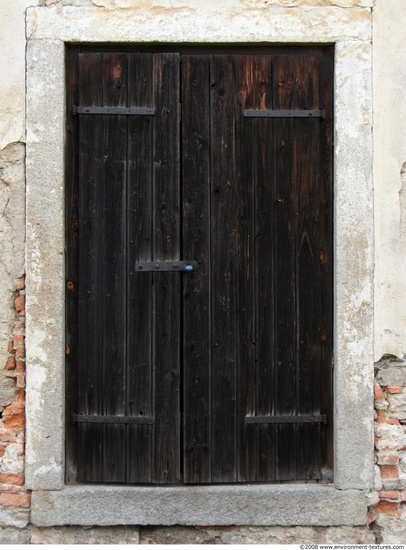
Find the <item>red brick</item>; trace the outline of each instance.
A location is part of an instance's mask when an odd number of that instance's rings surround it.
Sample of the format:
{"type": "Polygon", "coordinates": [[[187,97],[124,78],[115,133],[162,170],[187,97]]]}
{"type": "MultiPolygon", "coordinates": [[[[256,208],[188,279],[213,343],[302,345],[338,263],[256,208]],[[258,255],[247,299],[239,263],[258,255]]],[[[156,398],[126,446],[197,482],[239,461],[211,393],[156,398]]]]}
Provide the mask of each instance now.
{"type": "Polygon", "coordinates": [[[20,334],[16,334],[13,338],[14,345],[15,349],[19,348],[24,346],[24,335],[20,334]]]}
{"type": "Polygon", "coordinates": [[[379,385],[375,385],[374,390],[375,401],[380,401],[384,400],[384,396],[381,388],[379,385]]]}
{"type": "Polygon", "coordinates": [[[10,353],[14,353],[14,347],[13,340],[9,340],[8,345],[8,352],[10,353]]]}
{"type": "Polygon", "coordinates": [[[25,407],[24,402],[18,400],[5,408],[3,414],[4,428],[24,428],[25,424],[25,407]]]}
{"type": "Polygon", "coordinates": [[[406,489],[405,489],[400,492],[400,496],[401,502],[406,502],[406,489]]]}
{"type": "Polygon", "coordinates": [[[11,357],[10,355],[5,366],[5,370],[13,370],[16,368],[16,364],[15,357],[13,354],[11,357]]]}
{"type": "Polygon", "coordinates": [[[403,387],[397,386],[390,386],[386,387],[386,392],[389,394],[399,394],[403,392],[403,387]]]}
{"type": "Polygon", "coordinates": [[[25,372],[25,361],[22,359],[20,359],[16,361],[16,364],[15,369],[17,373],[20,373],[25,372]]]}
{"type": "Polygon", "coordinates": [[[24,475],[22,474],[0,474],[0,483],[3,483],[13,485],[17,485],[22,486],[24,483],[24,475]]]}
{"type": "Polygon", "coordinates": [[[25,390],[21,389],[18,393],[17,396],[17,402],[24,403],[25,403],[25,390]]]}
{"type": "Polygon", "coordinates": [[[23,295],[19,295],[15,300],[15,307],[19,316],[25,316],[25,298],[23,295]]]}
{"type": "Polygon", "coordinates": [[[23,388],[25,388],[25,374],[23,373],[17,373],[16,380],[16,387],[20,389],[23,388]]]}
{"type": "Polygon", "coordinates": [[[29,507],[30,503],[30,495],[26,494],[20,494],[0,493],[0,505],[4,506],[21,507],[29,507]]]}
{"type": "Polygon", "coordinates": [[[375,411],[377,416],[376,418],[376,422],[379,424],[382,424],[387,423],[386,411],[379,409],[375,411]]]}
{"type": "Polygon", "coordinates": [[[383,513],[391,515],[396,515],[396,514],[398,510],[397,505],[398,507],[397,503],[384,500],[381,500],[376,507],[375,510],[378,513],[383,513]]]}
{"type": "Polygon", "coordinates": [[[0,445],[0,458],[4,456],[6,448],[4,445],[0,445]]]}
{"type": "Polygon", "coordinates": [[[399,476],[398,467],[393,465],[387,466],[386,465],[380,467],[381,478],[384,479],[398,479],[399,476]]]}
{"type": "Polygon", "coordinates": [[[25,288],[25,276],[23,276],[18,279],[18,280],[16,288],[17,291],[24,290],[25,288]]]}
{"type": "Polygon", "coordinates": [[[395,452],[391,453],[384,453],[378,452],[376,456],[377,460],[377,464],[382,465],[394,465],[399,464],[399,457],[398,453],[395,452]]]}
{"type": "Polygon", "coordinates": [[[21,347],[16,349],[16,359],[24,359],[25,355],[25,350],[24,346],[21,347]]]}
{"type": "Polygon", "coordinates": [[[398,501],[399,496],[399,492],[397,491],[380,491],[379,490],[378,495],[381,499],[389,500],[398,501]]]}
{"type": "Polygon", "coordinates": [[[22,429],[2,428],[4,429],[0,429],[0,441],[3,442],[14,442],[18,440],[23,441],[24,432],[22,429]]]}

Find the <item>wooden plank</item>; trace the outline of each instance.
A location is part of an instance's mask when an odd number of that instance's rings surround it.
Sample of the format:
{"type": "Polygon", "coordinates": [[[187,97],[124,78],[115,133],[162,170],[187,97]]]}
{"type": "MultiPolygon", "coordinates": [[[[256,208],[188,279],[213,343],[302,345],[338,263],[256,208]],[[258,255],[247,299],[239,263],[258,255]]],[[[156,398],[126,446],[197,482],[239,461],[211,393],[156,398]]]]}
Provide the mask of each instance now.
{"type": "Polygon", "coordinates": [[[69,47],[66,52],[66,77],[67,81],[66,102],[67,119],[66,124],[66,162],[65,166],[66,182],[66,201],[65,216],[66,238],[66,356],[66,396],[65,405],[66,411],[65,420],[66,442],[66,482],[71,483],[77,479],[77,428],[70,420],[71,414],[77,411],[78,405],[78,285],[79,224],[78,153],[78,119],[72,115],[72,106],[78,103],[79,87],[78,47],[69,47]]]}
{"type": "MultiPolygon", "coordinates": [[[[171,483],[178,482],[180,478],[180,452],[179,448],[180,430],[180,277],[178,273],[156,273],[154,277],[154,340],[153,344],[154,352],[155,421],[154,429],[154,460],[153,483],[171,483]]],[[[180,192],[179,169],[179,73],[180,59],[178,54],[154,54],[154,78],[155,106],[158,114],[154,119],[154,156],[153,223],[154,227],[153,260],[176,260],[180,258],[180,192]]]]}
{"type": "MultiPolygon", "coordinates": [[[[126,415],[126,326],[127,238],[126,206],[127,200],[127,180],[127,117],[116,115],[103,117],[104,131],[103,139],[105,184],[104,191],[104,215],[105,231],[103,243],[104,253],[103,269],[104,275],[103,293],[104,309],[104,337],[103,344],[104,363],[103,368],[104,392],[103,415],[126,415]]],[[[103,105],[125,106],[127,102],[127,83],[128,77],[127,58],[126,54],[106,53],[103,57],[103,105]]],[[[104,425],[104,463],[103,480],[111,482],[124,482],[126,478],[126,448],[125,441],[126,427],[121,425],[104,425]]]]}
{"type": "MultiPolygon", "coordinates": [[[[128,199],[127,212],[128,266],[127,335],[127,414],[153,416],[154,410],[152,395],[153,390],[152,321],[152,274],[137,274],[134,268],[137,261],[144,261],[152,259],[153,179],[153,119],[145,117],[128,119],[128,199]]],[[[133,483],[146,483],[152,481],[153,427],[149,425],[127,427],[127,481],[133,483]]],[[[152,54],[130,54],[129,61],[128,104],[148,107],[153,105],[153,61],[152,54]]]]}
{"type": "MultiPolygon", "coordinates": [[[[77,412],[81,414],[101,414],[103,403],[103,331],[104,325],[103,314],[103,247],[99,246],[103,239],[105,229],[103,211],[104,192],[103,147],[103,123],[100,118],[83,116],[80,121],[79,136],[79,228],[79,301],[78,314],[79,318],[78,405],[77,412]]],[[[78,480],[88,482],[102,481],[103,457],[103,429],[96,425],[83,424],[78,426],[78,480]]],[[[79,102],[94,105],[102,102],[102,54],[81,53],[79,57],[79,102]]]]}
{"type": "Polygon", "coordinates": [[[211,58],[211,197],[212,263],[211,287],[212,297],[212,375],[211,379],[212,399],[212,457],[212,482],[236,482],[236,312],[236,267],[235,220],[236,194],[234,113],[236,101],[233,56],[219,56],[211,58]]]}
{"type": "MultiPolygon", "coordinates": [[[[255,259],[255,313],[257,329],[256,345],[255,394],[255,410],[257,415],[270,415],[274,409],[274,302],[274,240],[275,236],[273,207],[274,197],[274,167],[272,121],[265,119],[252,120],[252,146],[253,178],[255,201],[255,214],[253,232],[255,239],[254,255],[255,259]]],[[[276,429],[271,425],[261,425],[255,427],[257,431],[256,481],[272,481],[275,477],[275,463],[274,444],[276,429]]],[[[257,108],[268,109],[273,106],[272,81],[272,57],[264,56],[256,61],[257,72],[256,85],[261,101],[257,101],[257,108]]]]}
{"type": "Polygon", "coordinates": [[[183,214],[183,256],[198,261],[199,272],[183,276],[183,461],[184,465],[183,478],[184,483],[209,483],[211,479],[210,443],[211,421],[211,394],[210,390],[211,372],[210,280],[211,274],[210,225],[210,120],[209,116],[210,94],[210,61],[208,56],[182,56],[182,176],[183,214]]]}
{"type": "Polygon", "coordinates": [[[246,425],[244,419],[247,414],[255,414],[256,380],[255,374],[256,362],[256,346],[257,336],[256,331],[255,298],[256,294],[255,279],[255,216],[256,190],[253,176],[251,152],[253,144],[252,123],[244,119],[243,114],[245,106],[256,106],[258,96],[257,58],[253,56],[234,56],[236,105],[235,114],[235,145],[236,229],[236,340],[237,428],[237,480],[242,481],[256,481],[256,456],[257,448],[255,427],[246,425]]]}
{"type": "MultiPolygon", "coordinates": [[[[274,294],[275,306],[275,385],[276,393],[275,397],[274,414],[279,415],[295,414],[296,380],[296,345],[297,339],[296,316],[296,235],[297,191],[292,173],[293,149],[292,120],[276,119],[273,123],[273,133],[275,167],[274,172],[274,193],[275,267],[274,272],[275,290],[274,294]]],[[[295,479],[296,460],[294,443],[296,430],[294,425],[278,425],[276,429],[276,480],[295,479]]],[[[293,109],[294,71],[293,58],[289,56],[275,56],[274,65],[274,109],[293,109]]]]}
{"type": "MultiPolygon", "coordinates": [[[[298,347],[296,381],[296,412],[301,415],[315,414],[320,411],[320,316],[320,272],[319,261],[320,239],[319,213],[320,155],[319,121],[301,119],[294,122],[294,138],[293,177],[296,183],[297,195],[297,267],[296,288],[298,316],[298,347]]],[[[296,475],[297,479],[320,479],[320,425],[299,425],[296,429],[296,442],[297,456],[296,475]]],[[[319,90],[318,58],[307,55],[295,57],[295,88],[294,107],[300,109],[320,107],[319,90]]]]}
{"type": "Polygon", "coordinates": [[[263,438],[258,440],[259,431],[256,427],[246,425],[245,415],[255,414],[257,406],[257,379],[259,331],[258,314],[258,271],[257,238],[258,196],[260,184],[258,177],[257,150],[259,138],[254,121],[244,119],[245,109],[265,109],[272,106],[271,82],[271,65],[269,56],[237,56],[236,88],[239,92],[239,102],[236,114],[236,162],[237,202],[236,206],[237,264],[237,312],[238,416],[238,480],[243,481],[257,481],[258,444],[263,438]]]}

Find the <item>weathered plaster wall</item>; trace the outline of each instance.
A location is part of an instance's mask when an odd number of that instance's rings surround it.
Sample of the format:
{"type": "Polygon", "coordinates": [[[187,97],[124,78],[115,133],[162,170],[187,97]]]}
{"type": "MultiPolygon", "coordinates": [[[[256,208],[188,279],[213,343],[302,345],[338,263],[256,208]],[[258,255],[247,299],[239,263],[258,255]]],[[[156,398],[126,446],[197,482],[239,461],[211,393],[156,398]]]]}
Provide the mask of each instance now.
{"type": "Polygon", "coordinates": [[[402,0],[376,0],[374,8],[373,41],[374,133],[375,244],[375,297],[374,304],[375,326],[375,360],[386,354],[391,354],[403,357],[406,353],[406,182],[404,170],[406,159],[406,69],[406,45],[404,27],[406,16],[406,3],[402,0]]]}
{"type": "Polygon", "coordinates": [[[0,90],[0,414],[0,526],[24,527],[29,519],[30,494],[24,489],[25,405],[25,348],[24,344],[25,316],[24,266],[25,228],[25,39],[25,11],[28,5],[35,5],[37,1],[17,0],[11,2],[0,0],[1,25],[0,40],[0,72],[2,79],[0,90]]]}
{"type": "Polygon", "coordinates": [[[0,34],[0,72],[3,76],[0,89],[0,258],[0,409],[11,402],[15,395],[15,384],[3,370],[8,358],[8,342],[12,334],[16,318],[13,301],[18,278],[24,274],[25,196],[24,142],[25,128],[25,9],[29,4],[27,0],[17,0],[11,3],[6,0],[0,0],[0,9],[2,21],[2,30],[0,34]]]}

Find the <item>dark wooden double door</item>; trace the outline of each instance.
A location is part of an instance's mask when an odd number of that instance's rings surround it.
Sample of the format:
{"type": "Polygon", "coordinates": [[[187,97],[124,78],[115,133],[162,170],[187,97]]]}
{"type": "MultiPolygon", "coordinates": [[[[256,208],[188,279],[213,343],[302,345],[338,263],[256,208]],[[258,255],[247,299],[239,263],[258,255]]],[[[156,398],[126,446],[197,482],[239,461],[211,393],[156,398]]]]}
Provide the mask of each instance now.
{"type": "Polygon", "coordinates": [[[328,48],[251,50],[103,51],[75,47],[67,51],[67,481],[146,483],[213,483],[319,479],[331,469],[332,248],[332,50],[328,48]]]}

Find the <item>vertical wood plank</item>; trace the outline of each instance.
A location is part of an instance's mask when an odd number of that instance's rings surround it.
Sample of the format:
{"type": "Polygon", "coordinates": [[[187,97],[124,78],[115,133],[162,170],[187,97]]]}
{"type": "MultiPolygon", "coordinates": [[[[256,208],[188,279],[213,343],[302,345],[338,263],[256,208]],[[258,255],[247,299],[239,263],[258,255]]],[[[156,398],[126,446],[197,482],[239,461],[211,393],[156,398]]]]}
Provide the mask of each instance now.
{"type": "MultiPolygon", "coordinates": [[[[126,171],[127,149],[127,116],[104,116],[103,152],[104,156],[104,174],[105,180],[103,213],[105,228],[103,244],[104,251],[103,266],[104,279],[103,292],[104,310],[103,355],[104,359],[103,372],[104,393],[103,414],[110,415],[126,415],[126,315],[127,245],[126,208],[127,196],[126,189],[127,175],[126,171]]],[[[126,478],[126,453],[125,438],[126,426],[121,424],[105,424],[104,429],[104,450],[103,481],[125,482],[126,478]]],[[[104,53],[103,58],[103,105],[108,106],[127,106],[127,58],[126,54],[104,53]]]]}
{"type": "MultiPolygon", "coordinates": [[[[320,170],[321,164],[319,144],[320,140],[319,134],[320,120],[298,120],[294,121],[294,138],[293,177],[296,183],[297,195],[297,272],[296,285],[298,325],[298,348],[296,382],[297,386],[296,407],[297,414],[305,414],[320,413],[320,377],[321,373],[320,350],[320,278],[319,255],[320,246],[319,201],[320,170]]],[[[320,424],[299,424],[296,429],[296,438],[297,458],[296,475],[297,479],[318,479],[320,475],[320,424]]],[[[294,109],[320,109],[319,93],[318,61],[316,56],[296,56],[295,63],[295,86],[294,109]]]]}
{"type": "MultiPolygon", "coordinates": [[[[103,272],[103,248],[99,244],[103,239],[105,228],[103,210],[104,199],[103,140],[103,121],[101,116],[79,115],[79,137],[80,141],[79,158],[79,288],[78,313],[79,319],[78,414],[102,414],[103,400],[103,331],[104,327],[103,272]]],[[[103,457],[103,426],[96,424],[78,424],[78,480],[90,482],[102,481],[103,457]]],[[[79,58],[79,101],[81,105],[97,106],[102,104],[102,54],[90,53],[80,53],[79,58]]]]}
{"type": "MultiPolygon", "coordinates": [[[[180,452],[179,448],[180,428],[180,285],[179,273],[154,273],[154,364],[155,410],[154,441],[154,466],[153,481],[157,483],[177,482],[180,478],[180,452]]],[[[180,58],[178,54],[154,54],[154,81],[156,116],[154,120],[154,244],[154,260],[169,260],[178,259],[180,254],[180,192],[179,169],[179,75],[180,58]]]]}
{"type": "Polygon", "coordinates": [[[235,160],[236,214],[235,218],[236,228],[236,365],[237,387],[237,480],[242,481],[256,481],[256,453],[257,449],[256,426],[245,424],[246,414],[255,414],[256,382],[256,345],[257,341],[255,299],[256,292],[255,283],[255,213],[256,192],[253,174],[251,152],[256,138],[252,133],[252,121],[243,118],[243,110],[247,108],[255,108],[261,99],[258,95],[258,58],[253,56],[234,56],[235,74],[235,92],[236,96],[235,123],[236,145],[235,160]]]}
{"type": "MultiPolygon", "coordinates": [[[[274,124],[275,192],[274,200],[275,216],[274,230],[275,234],[275,317],[276,321],[275,332],[275,415],[295,414],[297,343],[296,310],[296,224],[297,203],[296,198],[297,191],[292,173],[293,151],[292,121],[287,119],[275,119],[274,124]]],[[[276,426],[276,480],[295,479],[296,458],[295,453],[295,437],[296,427],[291,424],[281,424],[276,426]]],[[[275,56],[274,67],[274,109],[291,109],[293,105],[294,79],[294,66],[292,56],[275,56]]]]}
{"type": "MultiPolygon", "coordinates": [[[[153,117],[135,116],[128,119],[128,202],[127,206],[128,272],[127,329],[128,338],[127,351],[127,415],[132,416],[154,416],[152,396],[152,274],[135,272],[135,262],[152,260],[152,195],[153,183],[152,174],[153,158],[152,141],[153,117]]],[[[150,482],[152,478],[152,459],[153,427],[149,425],[127,425],[127,482],[140,483],[150,482]]],[[[128,107],[153,107],[153,64],[152,53],[129,54],[128,107]]]]}
{"type": "MultiPolygon", "coordinates": [[[[273,415],[275,408],[275,290],[274,286],[275,258],[275,223],[274,216],[275,186],[274,175],[276,159],[274,154],[273,121],[265,119],[253,120],[253,152],[252,156],[255,169],[253,178],[255,187],[256,204],[255,229],[255,266],[256,287],[255,306],[258,327],[256,377],[256,415],[273,415]]],[[[275,476],[275,448],[276,426],[263,424],[255,426],[258,432],[257,469],[256,481],[272,481],[275,476]]],[[[257,108],[264,109],[272,109],[273,104],[272,81],[272,57],[268,56],[261,61],[262,73],[257,79],[257,85],[262,97],[257,108]]]]}
{"type": "Polygon", "coordinates": [[[188,55],[182,57],[182,168],[183,220],[183,258],[197,261],[200,269],[194,273],[183,275],[183,442],[184,463],[183,480],[186,483],[207,483],[211,481],[210,443],[211,419],[211,397],[210,388],[211,372],[210,287],[211,266],[210,243],[210,126],[209,108],[210,94],[210,65],[208,56],[198,56],[188,55]]]}
{"type": "Polygon", "coordinates": [[[235,141],[235,93],[234,64],[232,56],[213,55],[211,59],[211,198],[212,257],[213,265],[211,282],[212,302],[212,384],[212,482],[231,482],[236,480],[236,316],[236,259],[235,210],[236,206],[235,141]]]}

